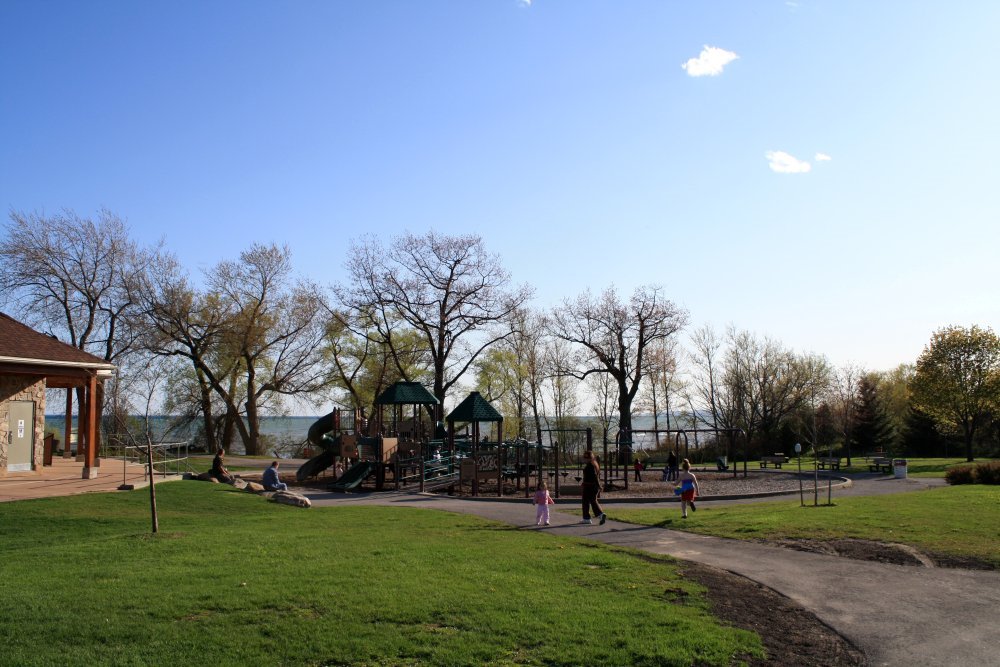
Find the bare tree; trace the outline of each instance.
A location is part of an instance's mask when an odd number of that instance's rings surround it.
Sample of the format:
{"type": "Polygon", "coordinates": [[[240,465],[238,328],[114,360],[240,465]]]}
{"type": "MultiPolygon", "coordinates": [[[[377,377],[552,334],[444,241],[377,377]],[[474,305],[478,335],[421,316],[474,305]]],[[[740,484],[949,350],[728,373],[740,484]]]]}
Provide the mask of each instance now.
{"type": "Polygon", "coordinates": [[[698,411],[693,403],[695,396],[707,410],[712,420],[705,425],[715,428],[734,428],[737,421],[734,414],[730,412],[731,405],[720,392],[724,391],[721,381],[722,364],[721,359],[723,341],[711,326],[705,324],[691,334],[692,351],[690,357],[694,367],[692,382],[692,391],[687,394],[693,427],[697,429],[698,411]]]}
{"type": "Polygon", "coordinates": [[[497,327],[528,300],[532,292],[527,286],[511,289],[509,275],[496,256],[488,253],[481,238],[475,235],[447,236],[430,232],[422,236],[407,234],[395,239],[387,249],[374,236],[352,246],[348,264],[350,283],[335,290],[340,300],[348,310],[373,313],[372,322],[393,356],[399,356],[399,332],[408,328],[419,332],[433,372],[433,393],[443,405],[448,393],[487,348],[511,335],[511,328],[497,327]]]}
{"type": "Polygon", "coordinates": [[[851,449],[855,420],[856,406],[860,380],[866,373],[865,369],[855,364],[847,364],[837,370],[834,380],[831,394],[834,419],[838,432],[842,437],[847,456],[847,466],[851,465],[851,449]]]}
{"type": "Polygon", "coordinates": [[[544,349],[543,366],[546,380],[544,385],[547,389],[551,399],[553,424],[555,428],[570,428],[570,418],[575,415],[579,407],[577,392],[579,382],[574,375],[573,367],[574,357],[574,351],[569,343],[563,339],[550,339],[544,349]]]}
{"type": "Polygon", "coordinates": [[[207,433],[213,433],[209,387],[226,405],[226,420],[236,428],[248,454],[261,454],[260,411],[281,396],[303,396],[322,388],[328,380],[321,358],[325,330],[323,319],[327,310],[317,286],[306,281],[293,281],[289,249],[255,244],[235,261],[222,261],[207,274],[207,291],[199,294],[173,260],[164,258],[160,269],[147,284],[146,311],[155,332],[149,346],[159,354],[183,356],[191,361],[200,386],[207,433]]]}
{"type": "Polygon", "coordinates": [[[628,302],[622,301],[614,287],[607,288],[598,299],[587,290],[573,301],[567,300],[552,313],[552,329],[555,336],[575,346],[577,354],[572,372],[575,377],[583,380],[593,374],[608,374],[617,385],[617,407],[620,430],[630,431],[632,427],[632,403],[641,385],[647,366],[646,356],[651,346],[676,334],[687,323],[687,314],[665,298],[659,286],[644,286],[637,288],[628,302]]]}
{"type": "Polygon", "coordinates": [[[812,405],[825,389],[829,370],[824,359],[812,355],[798,356],[775,341],[730,327],[724,340],[706,326],[691,338],[696,350],[693,358],[697,371],[694,384],[698,397],[709,407],[715,428],[742,429],[750,443],[770,442],[775,439],[780,425],[804,405],[812,405]]]}
{"type": "Polygon", "coordinates": [[[177,393],[196,399],[197,411],[204,421],[204,432],[209,450],[213,451],[220,446],[228,446],[241,418],[237,393],[238,358],[224,342],[227,334],[228,314],[217,297],[197,291],[191,284],[186,274],[172,255],[162,253],[157,257],[154,269],[145,276],[141,293],[144,313],[149,324],[144,344],[153,354],[186,359],[190,364],[193,386],[182,378],[170,377],[172,389],[166,400],[167,405],[174,403],[177,393]],[[217,429],[217,413],[212,396],[224,401],[224,428],[217,429]],[[216,393],[215,386],[225,386],[225,391],[216,393]]]}
{"type": "Polygon", "coordinates": [[[648,357],[649,364],[648,371],[649,399],[654,421],[654,430],[659,430],[659,420],[661,412],[665,415],[667,430],[671,429],[672,414],[676,407],[674,400],[677,395],[683,392],[684,386],[680,376],[677,343],[676,339],[663,339],[651,348],[648,357]]]}
{"type": "Polygon", "coordinates": [[[324,356],[332,366],[331,382],[334,387],[344,392],[344,398],[339,402],[361,410],[364,415],[373,414],[375,400],[383,390],[393,383],[403,379],[421,381],[430,376],[420,337],[412,330],[396,332],[394,355],[386,342],[370,324],[371,318],[369,314],[336,309],[331,311],[325,341],[324,356]]]}
{"type": "Polygon", "coordinates": [[[78,216],[70,211],[51,216],[13,212],[0,248],[0,291],[15,303],[18,314],[29,324],[58,336],[73,346],[112,363],[132,351],[140,331],[136,325],[140,315],[135,296],[136,281],[147,269],[151,254],[130,239],[127,224],[115,214],[102,209],[96,221],[78,216]]]}
{"type": "MultiPolygon", "coordinates": [[[[262,454],[260,439],[260,410],[266,397],[307,395],[323,387],[328,382],[321,360],[321,347],[326,332],[323,321],[326,308],[318,286],[308,281],[292,279],[291,253],[287,247],[255,244],[240,255],[239,261],[222,261],[208,276],[209,289],[221,296],[229,316],[226,339],[239,359],[246,393],[246,427],[240,421],[238,425],[247,454],[262,454]]],[[[227,392],[221,384],[213,383],[213,388],[220,393],[227,392]]]]}
{"type": "Polygon", "coordinates": [[[617,403],[617,384],[609,374],[593,374],[586,380],[594,397],[594,401],[592,405],[592,413],[600,420],[602,431],[602,438],[606,440],[614,422],[617,403]]]}
{"type": "MultiPolygon", "coordinates": [[[[70,210],[50,216],[12,212],[0,248],[0,293],[14,308],[19,317],[30,325],[46,331],[75,347],[123,367],[124,358],[137,351],[136,339],[141,334],[140,313],[135,294],[138,278],[146,272],[151,253],[131,240],[126,222],[110,211],[100,210],[96,220],[79,217],[70,210]]],[[[82,406],[84,389],[77,389],[78,403],[82,406]]],[[[103,400],[98,400],[99,412],[103,412],[103,400]]]]}

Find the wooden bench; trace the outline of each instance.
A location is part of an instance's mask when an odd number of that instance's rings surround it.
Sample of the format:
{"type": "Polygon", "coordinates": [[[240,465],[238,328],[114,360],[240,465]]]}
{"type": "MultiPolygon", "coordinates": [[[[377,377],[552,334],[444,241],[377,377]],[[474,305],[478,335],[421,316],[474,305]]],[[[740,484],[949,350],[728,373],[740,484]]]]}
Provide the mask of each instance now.
{"type": "Polygon", "coordinates": [[[819,469],[824,469],[828,468],[832,470],[840,470],[841,465],[841,461],[840,457],[817,457],[817,461],[819,469]]]}
{"type": "Polygon", "coordinates": [[[883,474],[887,474],[891,471],[892,465],[892,459],[888,458],[873,458],[869,463],[869,468],[871,472],[882,472],[883,474]]]}
{"type": "Polygon", "coordinates": [[[766,455],[761,457],[760,468],[766,468],[768,464],[773,464],[775,468],[780,469],[783,464],[787,462],[787,457],[781,454],[776,454],[774,455],[766,455]]]}

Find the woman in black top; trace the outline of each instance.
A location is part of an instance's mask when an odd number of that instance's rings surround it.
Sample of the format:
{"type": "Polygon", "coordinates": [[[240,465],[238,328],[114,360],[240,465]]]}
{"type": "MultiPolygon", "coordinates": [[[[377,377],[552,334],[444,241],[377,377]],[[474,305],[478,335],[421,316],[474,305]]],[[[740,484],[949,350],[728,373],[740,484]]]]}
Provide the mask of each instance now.
{"type": "Polygon", "coordinates": [[[587,524],[592,524],[591,515],[591,508],[602,526],[606,522],[606,516],[597,499],[600,491],[599,472],[599,466],[597,457],[590,449],[584,453],[584,462],[582,487],[583,519],[580,523],[587,524]]]}
{"type": "Polygon", "coordinates": [[[212,477],[223,483],[233,483],[233,477],[225,467],[224,462],[224,455],[225,453],[223,448],[219,448],[215,457],[214,456],[212,467],[210,473],[212,477]]]}

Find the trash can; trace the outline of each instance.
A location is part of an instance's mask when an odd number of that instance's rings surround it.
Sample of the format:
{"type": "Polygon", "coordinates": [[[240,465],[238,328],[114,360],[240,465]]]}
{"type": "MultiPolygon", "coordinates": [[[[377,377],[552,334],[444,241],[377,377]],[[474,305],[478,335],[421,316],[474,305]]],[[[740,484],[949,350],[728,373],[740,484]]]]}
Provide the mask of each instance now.
{"type": "Polygon", "coordinates": [[[893,462],[894,476],[898,479],[907,479],[907,468],[908,462],[904,459],[894,459],[893,462]]]}

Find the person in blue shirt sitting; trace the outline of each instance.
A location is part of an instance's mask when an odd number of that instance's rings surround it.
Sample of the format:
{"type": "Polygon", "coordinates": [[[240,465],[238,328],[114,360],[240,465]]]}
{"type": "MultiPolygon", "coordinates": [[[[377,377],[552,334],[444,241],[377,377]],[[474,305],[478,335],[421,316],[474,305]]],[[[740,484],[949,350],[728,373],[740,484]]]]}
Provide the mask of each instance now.
{"type": "Polygon", "coordinates": [[[275,460],[263,473],[262,483],[266,491],[287,491],[287,484],[281,482],[278,473],[279,461],[275,460]]]}

